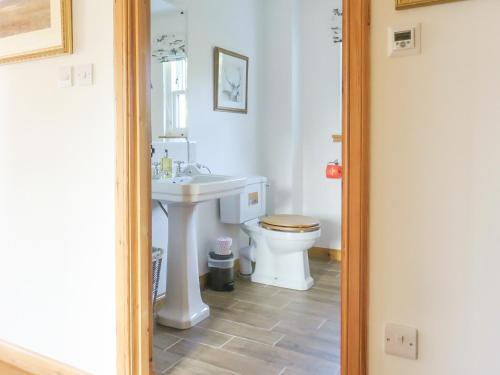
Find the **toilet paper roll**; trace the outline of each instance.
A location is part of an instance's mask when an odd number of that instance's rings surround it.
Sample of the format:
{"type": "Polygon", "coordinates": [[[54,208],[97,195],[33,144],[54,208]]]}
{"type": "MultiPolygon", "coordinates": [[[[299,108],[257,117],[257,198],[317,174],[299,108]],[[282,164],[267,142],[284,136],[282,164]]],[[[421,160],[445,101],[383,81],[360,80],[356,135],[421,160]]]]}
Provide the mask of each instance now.
{"type": "Polygon", "coordinates": [[[231,254],[231,249],[233,241],[233,239],[229,237],[221,237],[217,239],[217,246],[215,252],[220,255],[227,255],[231,254]]]}

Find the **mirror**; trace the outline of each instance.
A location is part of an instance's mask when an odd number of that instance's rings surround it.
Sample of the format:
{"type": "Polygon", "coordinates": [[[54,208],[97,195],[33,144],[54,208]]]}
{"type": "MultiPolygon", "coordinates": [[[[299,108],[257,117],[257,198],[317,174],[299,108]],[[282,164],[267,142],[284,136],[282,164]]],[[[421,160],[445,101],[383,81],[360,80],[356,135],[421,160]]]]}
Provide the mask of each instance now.
{"type": "Polygon", "coordinates": [[[152,135],[154,141],[163,136],[185,136],[187,131],[187,73],[188,69],[187,54],[187,27],[186,12],[180,7],[176,1],[157,0],[152,2],[152,43],[151,47],[152,53],[151,67],[152,135]]]}

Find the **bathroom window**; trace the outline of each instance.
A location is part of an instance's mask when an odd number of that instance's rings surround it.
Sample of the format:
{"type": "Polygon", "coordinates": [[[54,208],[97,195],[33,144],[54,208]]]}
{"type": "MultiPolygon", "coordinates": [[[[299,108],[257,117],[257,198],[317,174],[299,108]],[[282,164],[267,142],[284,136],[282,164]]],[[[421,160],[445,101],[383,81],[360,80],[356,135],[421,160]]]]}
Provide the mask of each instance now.
{"type": "Polygon", "coordinates": [[[180,59],[182,60],[171,61],[163,63],[163,71],[164,103],[164,134],[181,134],[187,127],[187,99],[186,95],[187,83],[187,59],[180,59]]]}

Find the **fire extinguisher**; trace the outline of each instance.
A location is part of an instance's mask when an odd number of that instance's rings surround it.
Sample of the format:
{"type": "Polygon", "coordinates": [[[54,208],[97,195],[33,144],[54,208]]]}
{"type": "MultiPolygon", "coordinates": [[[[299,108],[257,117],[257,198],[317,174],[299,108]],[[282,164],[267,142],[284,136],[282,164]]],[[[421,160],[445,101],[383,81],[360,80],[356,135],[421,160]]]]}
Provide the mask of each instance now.
{"type": "Polygon", "coordinates": [[[342,177],[342,166],[340,165],[338,160],[333,161],[335,162],[329,162],[326,168],[326,177],[329,179],[341,179],[342,177]]]}

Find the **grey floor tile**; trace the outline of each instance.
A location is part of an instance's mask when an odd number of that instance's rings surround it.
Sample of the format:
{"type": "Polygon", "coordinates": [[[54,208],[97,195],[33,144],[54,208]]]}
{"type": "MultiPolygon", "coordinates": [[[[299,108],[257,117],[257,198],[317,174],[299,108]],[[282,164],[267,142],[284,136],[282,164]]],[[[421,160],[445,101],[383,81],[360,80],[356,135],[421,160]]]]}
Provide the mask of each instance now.
{"type": "Polygon", "coordinates": [[[178,375],[234,375],[239,373],[231,371],[212,365],[208,363],[188,358],[183,358],[169,369],[165,374],[178,375]]]}
{"type": "Polygon", "coordinates": [[[160,334],[166,334],[170,335],[179,339],[183,339],[191,341],[197,343],[205,344],[210,346],[219,347],[223,345],[232,338],[231,336],[218,332],[212,330],[208,330],[199,326],[195,326],[190,329],[184,330],[180,330],[172,328],[165,327],[161,327],[160,334]]]}
{"type": "Polygon", "coordinates": [[[235,338],[225,345],[224,349],[232,352],[246,355],[252,357],[253,359],[271,363],[278,367],[295,368],[304,371],[310,371],[310,374],[334,373],[337,369],[338,365],[330,361],[323,360],[319,358],[310,356],[305,354],[283,348],[265,345],[238,338],[235,338]]]}
{"type": "Polygon", "coordinates": [[[213,366],[221,368],[228,371],[232,371],[244,375],[259,375],[263,374],[270,375],[277,375],[282,372],[283,367],[270,362],[225,350],[219,350],[200,344],[192,343],[184,340],[167,350],[178,355],[199,361],[208,363],[213,366]]]}
{"type": "Polygon", "coordinates": [[[339,375],[340,331],[340,264],[333,262],[311,260],[311,272],[316,284],[310,291],[296,291],[253,283],[245,279],[237,279],[235,292],[224,293],[207,290],[202,293],[203,300],[211,306],[211,317],[189,330],[177,330],[156,325],[154,339],[154,366],[157,374],[194,375],[339,375]]]}
{"type": "Polygon", "coordinates": [[[230,335],[249,339],[267,344],[272,345],[279,341],[282,338],[283,334],[265,329],[263,329],[222,319],[212,317],[200,323],[199,326],[203,328],[210,329],[230,335]]]}

